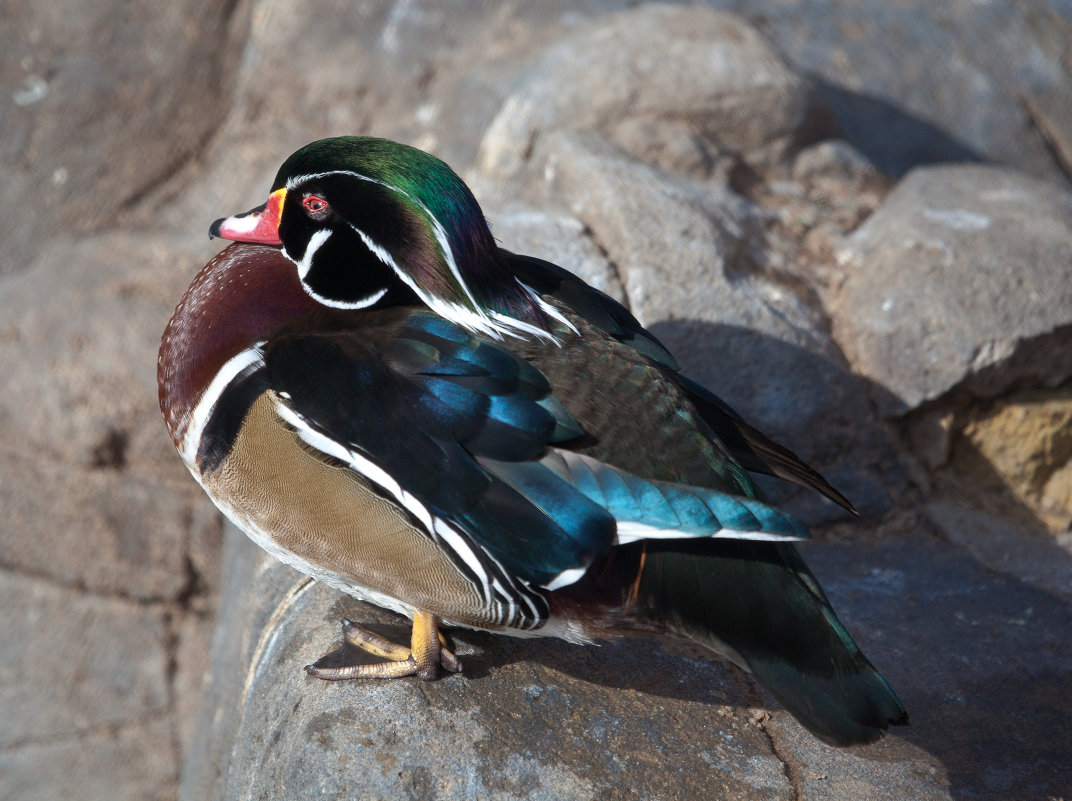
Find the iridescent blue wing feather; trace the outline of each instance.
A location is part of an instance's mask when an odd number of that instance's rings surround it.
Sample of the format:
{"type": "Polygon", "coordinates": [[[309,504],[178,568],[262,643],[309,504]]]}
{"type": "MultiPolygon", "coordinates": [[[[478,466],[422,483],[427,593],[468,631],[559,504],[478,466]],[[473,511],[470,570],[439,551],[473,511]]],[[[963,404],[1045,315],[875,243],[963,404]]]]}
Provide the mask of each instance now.
{"type": "Polygon", "coordinates": [[[710,489],[645,479],[568,450],[570,441],[583,439],[585,431],[553,395],[545,375],[502,345],[477,337],[434,315],[413,311],[391,317],[393,323],[380,329],[283,337],[266,348],[265,358],[272,388],[284,394],[293,413],[313,431],[372,462],[433,515],[450,521],[516,576],[534,586],[554,585],[564,575],[575,575],[614,545],[639,539],[724,536],[760,539],[800,539],[808,534],[793,518],[758,501],[710,489]]]}
{"type": "MultiPolygon", "coordinates": [[[[502,251],[511,269],[523,281],[538,291],[557,300],[591,324],[620,342],[627,344],[659,366],[675,372],[678,368],[677,362],[665,347],[639,323],[631,313],[614,300],[561,267],[539,259],[502,251]]],[[[774,476],[814,489],[852,513],[857,513],[851,503],[819,474],[788,449],[774,442],[746,422],[724,401],[709,390],[684,376],[677,377],[699,414],[738,462],[747,470],[774,476]]]]}
{"type": "Polygon", "coordinates": [[[692,537],[728,537],[736,539],[779,540],[807,539],[809,534],[802,524],[784,512],[757,500],[704,488],[642,478],[589,457],[556,449],[540,462],[509,463],[480,461],[492,472],[532,499],[547,495],[548,487],[564,482],[593,503],[609,512],[617,522],[617,542],[622,544],[641,539],[678,539],[692,537]]]}
{"type": "MultiPolygon", "coordinates": [[[[549,387],[536,370],[477,338],[433,335],[428,330],[442,327],[432,314],[413,314],[407,326],[390,328],[389,346],[379,347],[370,328],[359,336],[345,332],[279,338],[264,350],[270,386],[284,397],[293,414],[312,432],[307,441],[337,459],[339,450],[322,445],[327,440],[375,465],[378,472],[362,471],[367,479],[386,474],[433,518],[446,519],[524,582],[540,587],[565,571],[585,566],[614,543],[614,518],[563,483],[561,494],[573,495],[569,518],[549,516],[535,503],[476,462],[478,457],[524,461],[541,458],[548,444],[567,431],[580,430],[564,408],[549,400],[549,387]],[[395,337],[414,339],[423,346],[400,345],[395,337]]],[[[355,459],[350,467],[362,472],[355,459]]]]}

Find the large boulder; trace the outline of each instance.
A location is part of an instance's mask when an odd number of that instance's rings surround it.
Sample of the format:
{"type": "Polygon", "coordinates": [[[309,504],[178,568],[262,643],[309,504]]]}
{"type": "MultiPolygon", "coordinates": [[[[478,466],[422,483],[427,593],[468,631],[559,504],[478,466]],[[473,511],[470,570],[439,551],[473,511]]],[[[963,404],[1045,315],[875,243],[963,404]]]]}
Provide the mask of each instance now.
{"type": "MultiPolygon", "coordinates": [[[[399,642],[408,641],[408,621],[345,597],[273,560],[233,529],[226,544],[221,609],[205,700],[183,774],[182,801],[272,796],[299,799],[324,797],[475,799],[687,799],[710,797],[790,801],[820,773],[832,785],[868,793],[855,798],[913,797],[925,801],[948,801],[947,779],[938,761],[898,736],[844,758],[815,740],[783,711],[766,712],[770,705],[739,671],[678,643],[641,639],[584,647],[553,640],[523,640],[460,630],[451,633],[465,672],[427,683],[414,678],[329,683],[306,676],[301,667],[340,646],[339,618],[348,616],[399,642]],[[790,743],[792,770],[783,762],[782,742],[790,743]]],[[[904,634],[886,630],[887,643],[872,651],[880,661],[904,634]]],[[[883,618],[887,625],[897,613],[892,606],[883,618]]]]}
{"type": "Polygon", "coordinates": [[[1069,267],[1072,262],[1072,192],[1007,169],[978,166],[922,168],[905,177],[874,215],[851,236],[840,256],[846,274],[839,300],[833,309],[834,332],[855,369],[884,388],[878,402],[885,414],[901,414],[961,386],[976,395],[994,396],[1016,383],[1054,387],[1072,376],[1072,284],[1069,267]]]}
{"type": "Polygon", "coordinates": [[[482,171],[501,177],[513,177],[525,168],[528,156],[544,136],[560,129],[586,131],[612,128],[630,119],[685,123],[714,146],[760,162],[785,149],[806,120],[810,101],[807,84],[752,27],[738,17],[701,8],[649,5],[612,15],[561,38],[546,48],[538,60],[518,80],[519,87],[507,98],[483,138],[477,164],[482,171]]]}

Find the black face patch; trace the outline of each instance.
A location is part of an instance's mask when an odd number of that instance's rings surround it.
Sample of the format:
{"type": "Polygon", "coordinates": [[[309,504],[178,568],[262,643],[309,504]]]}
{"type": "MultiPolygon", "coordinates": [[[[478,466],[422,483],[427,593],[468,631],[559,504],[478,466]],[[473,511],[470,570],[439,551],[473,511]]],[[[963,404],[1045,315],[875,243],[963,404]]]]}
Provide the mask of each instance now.
{"type": "Polygon", "coordinates": [[[313,297],[327,304],[347,308],[362,308],[416,301],[416,296],[387,261],[409,265],[414,243],[419,241],[419,224],[399,201],[398,194],[380,184],[347,174],[332,174],[302,181],[288,191],[278,232],[288,257],[297,263],[302,283],[313,297]]]}
{"type": "Polygon", "coordinates": [[[344,229],[335,229],[320,245],[309,259],[310,267],[301,281],[315,296],[337,304],[354,305],[385,293],[401,283],[392,269],[388,266],[369,248],[355,231],[344,229]]]}
{"type": "Polygon", "coordinates": [[[416,301],[417,296],[396,271],[396,267],[431,296],[446,297],[455,296],[431,222],[423,211],[400,192],[349,172],[300,179],[288,189],[278,232],[287,256],[298,264],[303,282],[314,297],[341,307],[364,308],[364,300],[383,294],[384,301],[375,301],[377,307],[387,302],[416,301]]]}

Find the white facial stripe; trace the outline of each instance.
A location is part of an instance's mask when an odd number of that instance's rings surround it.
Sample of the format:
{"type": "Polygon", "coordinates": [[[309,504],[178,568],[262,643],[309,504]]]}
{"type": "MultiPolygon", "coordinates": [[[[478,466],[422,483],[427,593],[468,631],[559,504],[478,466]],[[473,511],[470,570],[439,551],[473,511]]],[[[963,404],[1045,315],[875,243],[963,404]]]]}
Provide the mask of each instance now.
{"type": "MultiPolygon", "coordinates": [[[[467,307],[429,295],[416,284],[411,276],[399,267],[392,256],[355,225],[351,226],[367,247],[403,281],[436,313],[472,332],[498,340],[508,337],[524,338],[525,333],[558,344],[559,340],[538,326],[518,320],[500,312],[483,313],[458,267],[446,230],[428,207],[412,195],[384,181],[357,173],[350,169],[333,169],[325,173],[310,173],[289,178],[286,183],[286,191],[291,191],[301,183],[334,175],[346,175],[384,187],[409,199],[423,210],[432,222],[432,228],[451,274],[472,306],[467,307]]],[[[561,314],[535,292],[532,287],[518,281],[546,314],[577,331],[561,314]]],[[[312,239],[301,264],[312,258],[312,239]]],[[[302,273],[300,263],[299,272],[303,279],[309,269],[308,264],[302,273]]],[[[311,293],[319,301],[334,305],[318,295],[311,293]]],[[[345,309],[359,309],[363,306],[339,306],[345,309]]]]}
{"type": "Polygon", "coordinates": [[[201,396],[191,415],[181,451],[181,455],[192,471],[195,466],[195,459],[206,424],[219,398],[234,378],[249,367],[255,365],[259,367],[264,365],[262,348],[265,342],[260,342],[249,348],[242,351],[230,359],[222,366],[201,396]]]}
{"type": "Polygon", "coordinates": [[[392,255],[387,251],[372,240],[364,231],[349,223],[350,227],[358,234],[362,241],[377,258],[401,277],[405,278],[405,274],[399,268],[392,255]]]}
{"type": "Polygon", "coordinates": [[[317,251],[330,237],[332,233],[331,229],[320,229],[314,233],[307,244],[305,251],[300,261],[297,262],[298,273],[303,282],[311,269],[313,257],[317,251]]]}
{"type": "Polygon", "coordinates": [[[301,261],[297,262],[298,273],[306,292],[321,304],[334,308],[353,310],[365,308],[373,305],[381,299],[388,291],[387,286],[355,301],[343,301],[322,296],[306,283],[307,276],[311,269],[313,256],[332,235],[331,229],[320,229],[313,234],[308,243],[301,261]]]}
{"type": "Polygon", "coordinates": [[[385,249],[376,243],[363,231],[350,223],[351,228],[356,232],[366,246],[408,286],[435,312],[471,331],[489,336],[501,340],[505,329],[496,325],[487,317],[472,309],[443,300],[424,291],[407,272],[401,269],[391,254],[385,249]]]}
{"type": "Polygon", "coordinates": [[[458,267],[445,230],[438,219],[423,202],[401,189],[378,180],[349,171],[347,174],[381,185],[407,198],[419,206],[425,213],[432,224],[437,241],[447,263],[449,269],[473,307],[478,308],[476,300],[463,277],[458,267]]]}
{"type": "Polygon", "coordinates": [[[439,220],[428,208],[425,204],[400,188],[374,178],[350,170],[335,170],[326,172],[295,176],[288,180],[287,185],[288,191],[303,182],[333,175],[347,175],[382,186],[405,197],[422,209],[432,223],[435,236],[450,270],[465,294],[474,307],[477,306],[476,300],[466,283],[458,267],[445,230],[439,220]]]}
{"type": "Polygon", "coordinates": [[[306,293],[322,304],[334,308],[352,310],[366,308],[373,305],[377,302],[387,293],[388,289],[384,288],[356,301],[342,301],[325,297],[314,291],[313,289],[303,282],[306,293]]]}

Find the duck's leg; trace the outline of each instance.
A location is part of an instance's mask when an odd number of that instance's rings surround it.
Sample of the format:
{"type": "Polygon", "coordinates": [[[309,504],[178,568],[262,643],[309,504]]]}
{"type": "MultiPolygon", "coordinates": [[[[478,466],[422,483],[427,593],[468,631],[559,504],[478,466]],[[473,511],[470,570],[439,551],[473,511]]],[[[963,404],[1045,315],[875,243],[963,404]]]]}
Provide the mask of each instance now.
{"type": "Polygon", "coordinates": [[[351,644],[367,652],[388,660],[380,663],[331,667],[306,666],[307,673],[315,677],[328,680],[338,680],[360,678],[389,678],[414,675],[426,680],[435,679],[440,665],[450,672],[461,672],[461,664],[455,655],[446,647],[445,640],[438,628],[438,619],[434,615],[417,610],[414,615],[410,648],[402,646],[361,628],[348,619],[343,621],[344,638],[351,644]]]}

